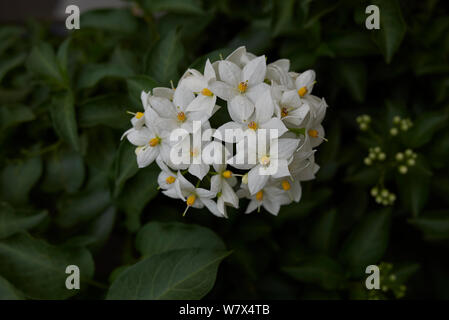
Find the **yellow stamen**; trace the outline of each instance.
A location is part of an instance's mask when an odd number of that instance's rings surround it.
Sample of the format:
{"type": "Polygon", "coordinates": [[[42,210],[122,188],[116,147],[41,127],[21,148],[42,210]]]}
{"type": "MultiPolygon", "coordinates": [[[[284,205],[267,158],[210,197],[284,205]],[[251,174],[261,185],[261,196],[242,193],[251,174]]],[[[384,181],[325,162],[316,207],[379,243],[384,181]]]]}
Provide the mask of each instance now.
{"type": "Polygon", "coordinates": [[[157,146],[160,142],[161,139],[158,137],[156,137],[154,138],[149,141],[149,145],[152,147],[153,147],[157,146]]]}
{"type": "Polygon", "coordinates": [[[263,199],[263,190],[260,190],[260,191],[256,193],[256,198],[258,201],[262,201],[263,199]]]}
{"type": "Polygon", "coordinates": [[[246,82],[240,82],[238,85],[238,89],[240,93],[242,93],[246,92],[248,85],[248,83],[246,82]]]}
{"type": "Polygon", "coordinates": [[[270,157],[266,156],[262,156],[264,157],[261,157],[260,162],[263,166],[266,166],[270,164],[270,157]]]}
{"type": "Polygon", "coordinates": [[[317,138],[318,136],[318,131],[313,129],[312,129],[308,130],[309,137],[310,136],[314,138],[317,138]]]}
{"type": "Polygon", "coordinates": [[[286,180],[284,180],[280,183],[282,184],[282,188],[286,191],[290,190],[291,186],[289,182],[286,180]]]}
{"type": "Polygon", "coordinates": [[[203,88],[205,89],[202,89],[201,93],[205,96],[213,96],[213,93],[207,88],[203,88]]]}
{"type": "Polygon", "coordinates": [[[223,172],[222,175],[223,177],[227,179],[232,177],[232,172],[229,170],[227,170],[223,172]]]}
{"type": "Polygon", "coordinates": [[[304,97],[307,93],[308,91],[306,87],[303,87],[299,89],[298,92],[298,93],[300,97],[304,97]]]}
{"type": "Polygon", "coordinates": [[[176,178],[174,176],[170,176],[166,178],[166,182],[167,184],[171,184],[175,182],[176,178]]]}
{"type": "Polygon", "coordinates": [[[143,117],[144,115],[145,114],[141,112],[137,112],[135,115],[136,118],[139,119],[143,117]]]}
{"type": "Polygon", "coordinates": [[[281,109],[281,117],[285,117],[288,116],[288,109],[284,107],[281,109]]]}
{"type": "Polygon", "coordinates": [[[257,123],[254,121],[252,121],[248,123],[248,128],[253,129],[251,130],[256,130],[258,127],[257,123]]]}
{"type": "Polygon", "coordinates": [[[182,122],[184,122],[186,118],[185,113],[183,112],[179,112],[177,115],[177,119],[182,122]]]}
{"type": "Polygon", "coordinates": [[[188,206],[192,206],[195,202],[196,200],[196,196],[193,194],[191,194],[187,199],[186,203],[187,203],[188,206]]]}

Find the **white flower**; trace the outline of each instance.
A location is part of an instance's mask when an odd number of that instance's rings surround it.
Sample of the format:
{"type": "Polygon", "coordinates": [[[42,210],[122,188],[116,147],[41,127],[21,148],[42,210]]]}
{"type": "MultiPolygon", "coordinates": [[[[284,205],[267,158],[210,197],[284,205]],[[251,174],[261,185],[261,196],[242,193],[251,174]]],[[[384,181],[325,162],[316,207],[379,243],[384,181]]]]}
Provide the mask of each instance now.
{"type": "Polygon", "coordinates": [[[299,144],[299,140],[286,138],[287,139],[275,139],[270,142],[268,150],[264,150],[264,148],[256,148],[252,146],[248,146],[249,152],[256,152],[257,156],[257,164],[248,172],[248,186],[250,194],[253,195],[264,187],[270,177],[276,178],[290,176],[290,172],[288,166],[291,161],[292,156],[299,144]]]}
{"type": "Polygon", "coordinates": [[[175,91],[173,97],[173,102],[164,97],[154,96],[149,97],[149,102],[152,107],[162,119],[166,128],[170,130],[178,128],[184,129],[188,132],[191,133],[193,129],[192,121],[199,121],[206,122],[209,117],[209,115],[199,111],[189,111],[188,108],[189,104],[195,99],[193,92],[181,84],[175,91]]]}
{"type": "Polygon", "coordinates": [[[295,84],[292,78],[289,74],[290,62],[288,59],[280,59],[272,63],[268,64],[267,69],[266,75],[266,79],[273,81],[281,86],[286,88],[286,89],[294,87],[295,84]]]}
{"type": "Polygon", "coordinates": [[[295,85],[298,95],[302,98],[306,97],[308,95],[312,92],[313,87],[315,83],[315,79],[316,75],[314,71],[312,70],[307,70],[296,77],[295,81],[295,85]]]}
{"type": "Polygon", "coordinates": [[[211,142],[220,148],[223,156],[221,163],[213,163],[213,165],[215,172],[211,179],[211,191],[217,194],[217,207],[219,211],[223,216],[227,217],[226,206],[229,205],[238,208],[239,206],[239,201],[238,197],[232,188],[237,185],[237,180],[233,172],[227,169],[225,161],[229,158],[229,153],[227,149],[221,144],[217,142],[211,142]]]}
{"type": "Polygon", "coordinates": [[[240,129],[244,132],[246,130],[254,130],[255,133],[259,129],[266,129],[268,134],[270,134],[270,129],[275,129],[277,133],[275,137],[280,137],[288,130],[281,120],[277,117],[273,117],[274,107],[274,103],[271,95],[270,90],[265,90],[257,100],[255,106],[252,102],[246,103],[243,97],[239,96],[235,97],[230,103],[228,108],[230,116],[233,121],[227,123],[218,128],[214,136],[215,137],[226,142],[239,142],[242,138],[241,136],[233,137],[225,134],[227,129],[240,129]]]}
{"type": "Polygon", "coordinates": [[[307,103],[309,106],[310,111],[306,119],[304,120],[305,126],[306,143],[312,148],[316,147],[326,140],[325,137],[325,132],[323,127],[321,123],[326,113],[327,105],[324,99],[320,99],[316,97],[311,95],[308,99],[307,103]]]}
{"type": "Polygon", "coordinates": [[[183,216],[187,212],[188,208],[192,207],[197,208],[202,208],[205,206],[215,215],[219,217],[225,217],[218,211],[216,203],[212,199],[216,194],[212,191],[201,188],[197,188],[186,179],[184,177],[179,171],[175,183],[175,187],[178,195],[182,200],[186,202],[187,206],[185,210],[183,216]]]}
{"type": "Polygon", "coordinates": [[[274,215],[277,215],[281,207],[279,206],[291,203],[291,201],[287,193],[283,190],[275,186],[268,185],[263,188],[256,193],[257,194],[251,195],[248,190],[244,187],[238,191],[239,196],[245,197],[251,200],[245,212],[247,214],[252,212],[257,209],[259,213],[261,206],[265,208],[268,212],[274,215]]]}
{"type": "Polygon", "coordinates": [[[215,72],[208,58],[206,62],[204,70],[204,75],[194,69],[189,69],[188,71],[191,75],[185,77],[182,81],[182,85],[184,85],[197,95],[192,102],[188,105],[187,111],[198,111],[205,112],[211,115],[216,103],[216,96],[210,88],[210,83],[216,80],[215,72]]]}
{"type": "Polygon", "coordinates": [[[177,174],[170,170],[166,164],[159,158],[157,158],[156,161],[158,165],[161,169],[162,170],[158,176],[158,181],[159,187],[163,190],[162,193],[171,198],[173,198],[178,199],[179,197],[175,187],[175,183],[177,178],[177,174]]]}
{"type": "Polygon", "coordinates": [[[287,124],[287,126],[292,127],[300,127],[309,112],[310,108],[308,103],[303,103],[300,98],[298,94],[295,90],[290,90],[283,93],[279,104],[278,111],[283,122],[287,124]]]}
{"type": "Polygon", "coordinates": [[[161,170],[158,177],[159,188],[167,197],[184,200],[187,205],[184,215],[190,207],[200,208],[207,207],[210,212],[219,217],[227,217],[227,206],[239,208],[239,198],[245,197],[250,199],[246,214],[262,207],[272,214],[277,215],[282,205],[300,201],[302,196],[301,182],[314,179],[319,167],[315,162],[315,149],[324,139],[324,129],[321,124],[325,116],[327,107],[326,101],[311,94],[315,81],[315,72],[310,70],[300,73],[290,71],[290,60],[280,59],[267,65],[264,56],[258,56],[246,51],[246,47],[239,47],[224,59],[212,63],[207,59],[202,73],[194,69],[186,70],[175,88],[154,88],[150,91],[141,93],[143,111],[135,113],[131,121],[132,127],[123,134],[136,148],[138,167],[144,167],[156,161],[161,170]],[[217,97],[225,101],[226,108],[215,118],[215,112],[220,108],[217,97]],[[231,121],[224,123],[222,116],[226,116],[223,111],[228,113],[231,121]],[[234,191],[239,179],[241,180],[241,190],[234,191]],[[187,179],[195,176],[196,187],[187,179]],[[211,128],[211,123],[217,123],[218,130],[211,128]],[[233,172],[229,165],[239,170],[233,172]],[[230,150],[238,152],[231,155],[230,150]]]}
{"type": "Polygon", "coordinates": [[[214,81],[211,85],[212,90],[216,95],[224,100],[229,102],[237,96],[242,96],[249,99],[254,103],[262,92],[270,88],[264,81],[266,68],[265,56],[260,56],[247,63],[242,69],[237,65],[231,61],[223,60],[218,63],[218,70],[221,81],[214,81]]]}

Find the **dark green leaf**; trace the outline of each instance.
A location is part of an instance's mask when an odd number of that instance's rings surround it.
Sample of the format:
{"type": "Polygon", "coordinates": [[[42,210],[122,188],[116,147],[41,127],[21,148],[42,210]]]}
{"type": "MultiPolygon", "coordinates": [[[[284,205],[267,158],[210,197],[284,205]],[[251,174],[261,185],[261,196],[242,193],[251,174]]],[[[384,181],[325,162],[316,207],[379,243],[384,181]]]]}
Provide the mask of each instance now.
{"type": "Polygon", "coordinates": [[[59,93],[55,93],[53,96],[52,102],[50,106],[50,112],[52,119],[53,125],[55,130],[61,138],[69,144],[75,150],[79,151],[80,149],[77,125],[75,110],[73,93],[70,91],[64,91],[59,93]]]}
{"type": "Polygon", "coordinates": [[[35,239],[27,234],[18,234],[7,239],[0,241],[0,273],[16,287],[26,295],[31,298],[36,299],[64,299],[74,295],[79,291],[66,289],[65,282],[68,275],[65,272],[67,266],[72,265],[79,266],[81,279],[87,279],[92,277],[94,269],[94,264],[91,255],[87,250],[79,248],[70,248],[70,251],[66,248],[53,246],[40,239],[35,239]]]}
{"type": "Polygon", "coordinates": [[[230,252],[220,250],[200,249],[180,249],[166,252],[149,257],[128,268],[120,274],[111,286],[106,299],[162,300],[195,300],[200,299],[206,295],[212,288],[215,282],[216,275],[219,264],[230,252]]]}
{"type": "Polygon", "coordinates": [[[366,266],[379,263],[379,261],[383,256],[388,244],[390,226],[391,214],[391,210],[384,210],[371,213],[366,216],[352,232],[346,240],[340,253],[341,259],[345,262],[356,277],[362,275],[365,271],[366,266]]]}
{"type": "Polygon", "coordinates": [[[100,9],[98,10],[94,10],[83,13],[80,18],[80,25],[81,29],[87,28],[91,28],[103,30],[116,33],[134,34],[138,28],[138,23],[136,18],[132,14],[129,10],[117,9],[100,9]]]}
{"type": "Polygon", "coordinates": [[[285,267],[281,269],[295,279],[301,282],[316,284],[328,290],[336,289],[341,285],[344,279],[343,271],[340,265],[332,259],[325,256],[320,256],[311,259],[298,266],[285,267]]]}
{"type": "Polygon", "coordinates": [[[48,82],[53,86],[57,88],[67,87],[67,80],[64,76],[62,72],[59,64],[53,49],[48,43],[41,43],[32,49],[30,55],[28,56],[27,63],[28,69],[36,75],[41,77],[48,82]]]}
{"type": "Polygon", "coordinates": [[[148,92],[159,85],[155,80],[148,76],[144,75],[139,75],[137,76],[131,77],[126,80],[127,84],[128,92],[130,98],[134,105],[132,107],[133,110],[142,110],[143,106],[140,98],[142,91],[148,92]]]}
{"type": "Polygon", "coordinates": [[[148,74],[163,85],[168,85],[171,79],[175,84],[178,77],[178,66],[184,54],[183,48],[179,40],[178,34],[176,30],[171,30],[163,39],[159,40],[146,57],[146,69],[148,74]]]}
{"type": "Polygon", "coordinates": [[[144,10],[150,11],[152,13],[164,11],[188,14],[200,14],[204,13],[201,7],[201,2],[197,0],[139,0],[144,10]]]}
{"type": "Polygon", "coordinates": [[[0,275],[0,300],[22,300],[23,298],[21,294],[18,291],[12,284],[2,277],[0,275]]]}
{"type": "Polygon", "coordinates": [[[98,125],[102,125],[114,128],[125,129],[129,122],[130,116],[126,113],[128,101],[122,96],[112,95],[104,95],[90,99],[81,105],[79,107],[79,123],[81,127],[93,127],[98,125]]]}
{"type": "Polygon", "coordinates": [[[6,238],[18,232],[27,230],[32,228],[36,226],[43,221],[43,220],[47,215],[46,211],[38,212],[20,211],[16,210],[5,202],[0,202],[0,239],[6,238]]]}
{"type": "Polygon", "coordinates": [[[23,54],[16,55],[12,57],[4,59],[5,60],[0,61],[0,84],[2,81],[4,76],[10,71],[19,66],[25,61],[26,55],[25,53],[21,53],[23,54]]]}
{"type": "Polygon", "coordinates": [[[371,3],[379,6],[380,16],[380,30],[373,30],[375,42],[377,43],[383,53],[386,63],[391,63],[393,56],[400,46],[406,32],[406,25],[402,16],[401,9],[397,0],[376,0],[371,3]]]}
{"type": "Polygon", "coordinates": [[[38,156],[33,158],[29,158],[16,163],[10,164],[4,167],[1,173],[0,190],[1,199],[2,198],[12,204],[22,204],[26,202],[28,197],[28,194],[40,177],[42,173],[42,160],[38,156]]]}
{"type": "Polygon", "coordinates": [[[137,250],[144,256],[149,256],[172,250],[196,248],[211,249],[224,250],[225,247],[221,239],[213,232],[207,228],[196,225],[175,222],[171,223],[151,222],[141,228],[137,234],[136,243],[137,250]]]}
{"type": "Polygon", "coordinates": [[[114,196],[118,196],[121,192],[124,185],[127,180],[132,177],[137,173],[138,169],[135,153],[135,148],[130,142],[126,140],[121,142],[118,151],[116,155],[115,166],[115,183],[114,196]]]}

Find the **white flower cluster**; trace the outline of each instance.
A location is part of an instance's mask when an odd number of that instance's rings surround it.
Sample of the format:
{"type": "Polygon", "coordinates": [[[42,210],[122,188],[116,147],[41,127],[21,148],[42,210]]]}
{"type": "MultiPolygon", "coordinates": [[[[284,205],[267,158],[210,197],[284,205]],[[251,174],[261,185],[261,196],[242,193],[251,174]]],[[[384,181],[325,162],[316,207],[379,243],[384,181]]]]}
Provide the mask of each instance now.
{"type": "MultiPolygon", "coordinates": [[[[180,80],[176,88],[155,88],[150,92],[141,94],[144,112],[137,112],[131,120],[132,126],[124,135],[136,148],[137,163],[141,169],[156,161],[161,170],[157,182],[165,195],[172,198],[181,199],[190,207],[199,208],[207,207],[217,217],[227,217],[226,206],[239,207],[239,198],[250,199],[246,214],[263,207],[273,215],[277,215],[281,206],[301,199],[301,181],[313,180],[319,167],[314,160],[314,150],[324,139],[324,130],[321,124],[326,112],[326,101],[311,94],[315,81],[315,73],[312,69],[302,73],[290,72],[290,60],[281,59],[267,65],[265,56],[257,56],[246,51],[246,47],[240,47],[224,59],[211,63],[208,59],[202,72],[189,68],[180,80]],[[260,148],[258,143],[246,143],[244,162],[235,161],[236,156],[232,157],[232,152],[245,136],[229,136],[223,133],[229,130],[240,130],[258,133],[269,131],[278,133],[274,137],[270,136],[264,148],[260,148]],[[223,107],[217,105],[218,97],[226,103],[225,115],[230,121],[221,124],[216,130],[211,128],[209,120],[223,107]],[[213,148],[215,154],[219,150],[223,161],[210,163],[204,161],[204,155],[201,149],[213,148]],[[173,160],[174,151],[178,146],[188,146],[187,158],[191,161],[179,163],[173,160]],[[199,147],[190,147],[200,122],[200,130],[211,130],[211,135],[202,135],[199,147]],[[186,133],[174,142],[172,133],[177,130],[186,133]],[[276,171],[266,169],[276,162],[276,171]],[[256,161],[247,161],[251,154],[256,161]]],[[[259,140],[263,135],[256,135],[259,140]]]]}

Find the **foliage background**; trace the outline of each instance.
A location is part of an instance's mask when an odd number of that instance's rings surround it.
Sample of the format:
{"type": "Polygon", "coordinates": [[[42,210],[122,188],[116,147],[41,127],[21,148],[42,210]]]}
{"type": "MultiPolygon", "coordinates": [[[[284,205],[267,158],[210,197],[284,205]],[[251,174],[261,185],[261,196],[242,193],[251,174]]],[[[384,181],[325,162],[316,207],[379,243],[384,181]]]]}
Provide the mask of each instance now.
{"type": "Polygon", "coordinates": [[[82,14],[80,30],[66,33],[63,25],[31,20],[25,25],[1,25],[0,30],[0,297],[4,299],[91,299],[116,298],[333,299],[400,298],[405,290],[405,298],[448,298],[449,178],[448,172],[449,146],[448,111],[449,85],[449,15],[442,1],[324,1],[138,0],[130,9],[104,9],[82,14]],[[126,110],[140,111],[140,91],[175,82],[188,66],[198,67],[208,56],[215,61],[242,44],[256,54],[266,54],[269,62],[289,57],[294,71],[317,70],[316,94],[325,97],[330,107],[324,123],[329,141],[320,147],[316,162],[321,165],[317,180],[303,184],[303,201],[283,208],[276,218],[263,211],[246,216],[235,209],[228,220],[217,219],[206,211],[192,210],[182,218],[184,203],[166,198],[157,192],[157,168],[151,166],[138,172],[130,143],[120,141],[121,133],[130,125],[126,110]],[[389,159],[398,151],[411,147],[418,155],[418,164],[402,177],[394,167],[384,171],[385,185],[399,197],[393,206],[385,208],[376,204],[368,191],[376,184],[383,167],[366,167],[362,161],[372,146],[381,146],[389,159]],[[383,263],[381,283],[387,291],[369,292],[363,288],[366,265],[383,263]],[[409,117],[415,122],[411,130],[393,139],[388,133],[394,115],[409,117]],[[81,266],[81,291],[65,289],[65,267],[70,264],[81,266]],[[377,3],[381,12],[381,30],[365,29],[365,7],[377,3]],[[362,113],[370,114],[375,135],[359,132],[355,118],[362,113]]]}

